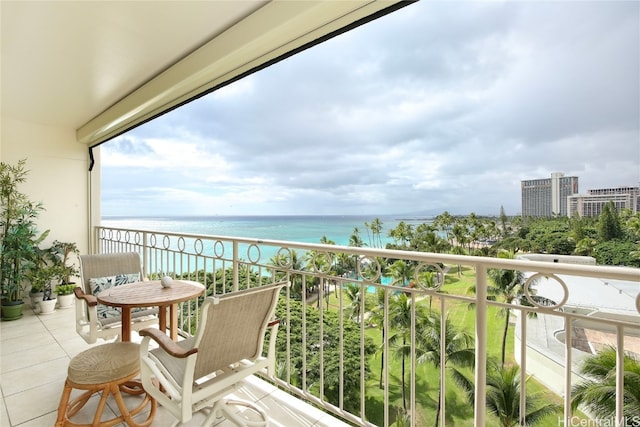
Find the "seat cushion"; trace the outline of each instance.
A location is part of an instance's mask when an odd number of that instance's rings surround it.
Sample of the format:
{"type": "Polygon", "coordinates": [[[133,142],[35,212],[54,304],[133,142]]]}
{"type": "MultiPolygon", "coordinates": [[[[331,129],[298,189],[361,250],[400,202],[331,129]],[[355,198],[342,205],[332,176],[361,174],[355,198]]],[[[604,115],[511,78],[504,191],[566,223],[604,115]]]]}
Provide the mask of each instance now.
{"type": "Polygon", "coordinates": [[[101,384],[111,382],[131,375],[139,371],[139,344],[128,342],[115,342],[96,346],[82,352],[73,358],[70,363],[68,369],[68,376],[70,380],[78,384],[101,384]]]}
{"type": "MultiPolygon", "coordinates": [[[[179,358],[171,356],[160,347],[150,351],[160,362],[178,385],[183,386],[183,381],[186,369],[187,358],[179,358]]],[[[195,340],[195,337],[191,337],[184,340],[180,340],[176,344],[180,347],[186,350],[193,348],[195,340]]]]}
{"type": "MultiPolygon", "coordinates": [[[[101,292],[112,287],[135,282],[140,280],[140,273],[130,273],[128,274],[123,274],[112,276],[94,278],[90,278],[89,283],[92,295],[96,295],[101,292]]],[[[120,309],[113,307],[106,306],[102,304],[97,304],[97,315],[98,319],[106,319],[112,317],[120,317],[121,315],[120,309]]],[[[136,309],[132,310],[132,313],[138,311],[147,310],[143,308],[141,309],[136,309]]]]}

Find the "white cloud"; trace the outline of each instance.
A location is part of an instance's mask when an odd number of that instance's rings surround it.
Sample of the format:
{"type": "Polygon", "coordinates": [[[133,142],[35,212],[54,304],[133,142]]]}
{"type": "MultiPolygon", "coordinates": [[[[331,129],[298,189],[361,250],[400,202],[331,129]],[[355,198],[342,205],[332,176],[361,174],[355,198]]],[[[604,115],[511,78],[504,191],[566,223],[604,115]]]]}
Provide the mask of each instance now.
{"type": "Polygon", "coordinates": [[[580,177],[580,190],[614,185],[638,185],[640,174],[640,32],[639,2],[551,2],[420,2],[308,50],[191,103],[106,144],[103,157],[103,211],[121,210],[119,202],[127,200],[138,215],[162,206],[181,214],[394,213],[445,210],[455,213],[498,213],[501,205],[512,215],[520,211],[520,179],[544,178],[557,171],[580,177]]]}

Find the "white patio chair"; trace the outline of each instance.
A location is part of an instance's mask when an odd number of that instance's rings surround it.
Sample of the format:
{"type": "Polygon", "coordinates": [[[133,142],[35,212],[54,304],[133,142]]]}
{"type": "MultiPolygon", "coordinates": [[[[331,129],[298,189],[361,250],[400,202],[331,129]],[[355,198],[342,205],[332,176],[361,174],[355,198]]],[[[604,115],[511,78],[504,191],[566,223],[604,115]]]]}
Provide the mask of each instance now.
{"type": "MultiPolygon", "coordinates": [[[[82,286],[74,289],[76,300],[76,332],[88,343],[93,344],[99,339],[110,340],[116,338],[120,339],[121,329],[121,317],[118,310],[98,304],[94,291],[98,292],[104,288],[106,282],[108,286],[144,280],[139,254],[134,252],[126,252],[80,256],[80,271],[82,286]]],[[[158,324],[158,308],[143,308],[133,310],[131,330],[137,331],[158,324]]]]}
{"type": "Polygon", "coordinates": [[[140,348],[141,356],[141,379],[145,391],[177,418],[176,424],[191,421],[194,412],[210,408],[202,426],[211,425],[216,417],[223,415],[226,419],[240,426],[268,426],[268,418],[263,410],[256,405],[245,401],[229,400],[224,398],[240,385],[243,379],[265,369],[270,376],[275,372],[275,344],[278,322],[272,321],[278,299],[279,291],[289,283],[283,282],[230,293],[222,296],[206,298],[202,308],[201,321],[194,337],[173,343],[167,336],[152,328],[141,330],[140,334],[143,338],[140,348]],[[251,408],[263,421],[250,421],[238,413],[234,405],[251,408]],[[263,345],[267,327],[271,327],[267,356],[263,356],[263,345]],[[158,344],[158,348],[150,349],[151,339],[158,344]]]}

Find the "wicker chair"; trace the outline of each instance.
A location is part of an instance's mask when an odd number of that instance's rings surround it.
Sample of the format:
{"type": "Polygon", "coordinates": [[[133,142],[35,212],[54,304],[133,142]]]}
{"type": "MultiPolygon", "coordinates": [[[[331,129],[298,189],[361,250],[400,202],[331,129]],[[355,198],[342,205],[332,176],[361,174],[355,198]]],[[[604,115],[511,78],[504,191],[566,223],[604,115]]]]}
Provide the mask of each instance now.
{"type": "Polygon", "coordinates": [[[176,423],[185,423],[191,420],[194,412],[209,408],[209,413],[202,425],[210,425],[216,417],[223,415],[228,420],[239,426],[268,425],[268,419],[265,412],[257,406],[248,402],[223,399],[239,385],[243,379],[265,369],[269,375],[273,375],[275,368],[275,344],[278,322],[272,320],[278,299],[279,291],[289,283],[283,282],[226,294],[222,296],[206,298],[202,308],[201,322],[194,337],[174,343],[164,334],[153,328],[141,330],[140,361],[141,378],[144,389],[177,419],[176,423]],[[262,420],[260,425],[255,421],[249,421],[237,413],[232,404],[253,409],[262,420]],[[267,327],[271,327],[267,357],[263,356],[263,344],[267,327]],[[154,340],[159,346],[151,345],[154,340]]]}
{"type": "MultiPolygon", "coordinates": [[[[92,291],[92,281],[106,277],[135,275],[139,280],[143,280],[143,276],[139,254],[134,252],[116,253],[80,256],[80,272],[83,286],[74,288],[76,299],[76,331],[86,342],[92,344],[96,342],[98,338],[108,340],[119,337],[121,330],[121,318],[118,314],[105,317],[99,316],[98,310],[99,306],[96,297],[92,291]]],[[[158,324],[158,308],[150,308],[138,310],[132,313],[132,324],[131,329],[136,331],[158,324]]]]}

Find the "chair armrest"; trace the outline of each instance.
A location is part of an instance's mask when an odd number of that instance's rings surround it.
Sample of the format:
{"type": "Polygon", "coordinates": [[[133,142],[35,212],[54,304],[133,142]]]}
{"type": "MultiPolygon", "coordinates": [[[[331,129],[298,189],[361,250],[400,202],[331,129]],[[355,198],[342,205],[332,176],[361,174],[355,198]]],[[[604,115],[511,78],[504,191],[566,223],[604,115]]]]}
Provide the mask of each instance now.
{"type": "Polygon", "coordinates": [[[280,324],[280,319],[275,319],[271,321],[267,324],[267,327],[272,327],[280,324]]]}
{"type": "Polygon", "coordinates": [[[272,329],[269,338],[267,350],[267,357],[269,360],[267,368],[267,374],[270,376],[275,376],[276,374],[275,365],[276,367],[276,339],[278,331],[280,324],[280,319],[276,318],[267,323],[267,327],[272,329]]]}
{"type": "Polygon", "coordinates": [[[89,294],[85,294],[81,287],[78,287],[74,288],[74,293],[77,299],[84,299],[89,307],[96,306],[98,302],[97,303],[97,298],[93,295],[89,294]]]}
{"type": "Polygon", "coordinates": [[[147,336],[154,340],[162,349],[172,356],[178,358],[185,358],[198,352],[198,348],[185,349],[179,346],[169,338],[169,336],[157,329],[153,328],[145,328],[138,332],[140,336],[147,336]]]}

